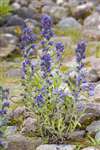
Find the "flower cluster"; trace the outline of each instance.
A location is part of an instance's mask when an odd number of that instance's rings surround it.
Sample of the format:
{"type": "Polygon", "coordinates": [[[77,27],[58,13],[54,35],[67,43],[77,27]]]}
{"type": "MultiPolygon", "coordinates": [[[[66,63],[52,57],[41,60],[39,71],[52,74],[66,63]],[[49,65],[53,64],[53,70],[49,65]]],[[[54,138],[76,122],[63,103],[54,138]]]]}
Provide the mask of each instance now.
{"type": "Polygon", "coordinates": [[[46,54],[42,56],[41,59],[41,70],[43,73],[43,77],[46,77],[49,72],[50,74],[51,68],[51,58],[50,54],[46,54]]]}
{"type": "Polygon", "coordinates": [[[1,93],[2,92],[1,98],[0,98],[2,102],[0,112],[0,116],[1,116],[5,115],[7,111],[6,108],[9,107],[10,103],[9,102],[8,96],[9,98],[9,90],[7,89],[2,89],[1,93]]]}
{"type": "Polygon", "coordinates": [[[61,59],[62,54],[64,51],[64,44],[63,46],[62,42],[58,42],[57,44],[56,42],[56,52],[58,60],[61,59]]]}
{"type": "Polygon", "coordinates": [[[9,100],[9,89],[3,89],[1,86],[0,88],[0,104],[1,108],[0,109],[0,149],[2,147],[3,149],[4,145],[3,138],[4,133],[4,129],[2,129],[4,125],[5,127],[7,125],[5,121],[4,123],[5,117],[6,113],[7,115],[7,107],[8,109],[10,105],[9,100]]]}
{"type": "Polygon", "coordinates": [[[43,15],[41,19],[42,32],[41,33],[46,40],[50,40],[50,39],[53,35],[53,31],[51,29],[52,25],[52,21],[51,17],[47,15],[43,15]]]}
{"type": "Polygon", "coordinates": [[[39,106],[40,108],[41,106],[44,102],[43,96],[40,94],[35,98],[35,104],[39,106]]]}
{"type": "Polygon", "coordinates": [[[27,28],[24,28],[23,33],[21,36],[20,41],[20,47],[22,51],[24,59],[23,63],[22,64],[22,72],[21,70],[22,74],[22,79],[26,79],[25,78],[27,71],[27,69],[28,65],[31,69],[31,75],[32,77],[34,70],[33,72],[34,68],[33,62],[31,62],[31,59],[30,59],[34,53],[35,48],[35,44],[34,43],[36,40],[36,35],[34,34],[33,33],[32,29],[28,28],[30,27],[25,27],[27,28]]]}
{"type": "Polygon", "coordinates": [[[85,58],[86,44],[86,42],[85,41],[81,41],[77,44],[76,53],[76,60],[78,64],[78,68],[79,70],[84,66],[84,62],[83,62],[85,58]]]}

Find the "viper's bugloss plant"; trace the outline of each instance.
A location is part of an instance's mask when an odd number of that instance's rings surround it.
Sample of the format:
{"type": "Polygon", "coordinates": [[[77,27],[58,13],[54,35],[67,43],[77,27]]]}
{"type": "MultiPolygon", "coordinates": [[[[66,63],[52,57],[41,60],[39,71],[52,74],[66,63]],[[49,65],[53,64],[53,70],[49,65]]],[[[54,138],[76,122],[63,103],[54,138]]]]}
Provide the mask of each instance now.
{"type": "Polygon", "coordinates": [[[9,89],[3,89],[1,86],[0,88],[0,150],[4,149],[5,144],[5,140],[6,136],[5,135],[5,131],[7,127],[7,117],[6,119],[7,111],[8,109],[10,104],[9,101],[9,89]]]}
{"type": "Polygon", "coordinates": [[[86,81],[84,61],[85,57],[85,53],[86,45],[84,41],[79,42],[76,49],[76,65],[74,69],[74,77],[73,75],[73,71],[68,72],[64,74],[59,70],[61,66],[63,57],[64,47],[63,43],[59,42],[52,41],[52,37],[55,36],[52,30],[52,21],[51,17],[47,15],[43,15],[41,19],[41,40],[39,44],[35,43],[36,37],[33,33],[29,28],[25,28],[21,37],[21,47],[23,56],[22,71],[22,83],[25,91],[24,94],[24,103],[30,110],[34,112],[37,118],[37,127],[36,134],[44,139],[46,138],[49,142],[53,142],[62,143],[69,135],[72,132],[81,124],[79,122],[82,111],[81,113],[77,108],[77,103],[79,99],[81,94],[88,93],[92,96],[94,88],[92,84],[91,85],[86,81]],[[39,55],[37,60],[32,59],[32,52],[36,47],[41,48],[41,55],[39,55]]]}

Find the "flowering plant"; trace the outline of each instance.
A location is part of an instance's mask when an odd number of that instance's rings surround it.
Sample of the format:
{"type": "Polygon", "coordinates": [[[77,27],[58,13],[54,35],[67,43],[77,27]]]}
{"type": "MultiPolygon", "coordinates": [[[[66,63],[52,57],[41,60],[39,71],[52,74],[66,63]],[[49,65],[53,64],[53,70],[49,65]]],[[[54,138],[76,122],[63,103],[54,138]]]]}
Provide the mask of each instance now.
{"type": "Polygon", "coordinates": [[[69,74],[73,71],[63,74],[60,70],[62,63],[64,49],[64,45],[60,42],[55,43],[55,42],[51,40],[54,35],[52,28],[52,21],[50,16],[44,15],[41,19],[41,39],[42,39],[39,43],[41,49],[41,53],[36,61],[32,59],[33,50],[40,47],[36,43],[36,35],[34,35],[31,29],[27,27],[25,28],[21,37],[21,47],[24,60],[22,64],[22,83],[25,91],[24,96],[24,103],[30,110],[34,112],[37,118],[37,130],[35,134],[40,135],[44,138],[46,137],[49,142],[58,142],[62,143],[69,135],[69,134],[75,130],[77,126],[80,126],[79,120],[80,118],[80,114],[77,108],[77,103],[79,99],[82,92],[86,91],[86,95],[87,94],[93,95],[93,84],[88,84],[85,78],[84,69],[84,65],[85,53],[86,45],[84,41],[79,42],[76,49],[76,65],[74,69],[75,73],[73,77],[69,74]]]}
{"type": "Polygon", "coordinates": [[[6,119],[7,110],[9,106],[9,104],[10,104],[8,99],[9,91],[8,89],[3,89],[1,86],[0,88],[0,107],[1,105],[0,110],[0,149],[3,149],[5,145],[5,144],[4,140],[6,136],[5,137],[5,132],[4,131],[6,130],[7,124],[7,117],[6,119]]]}

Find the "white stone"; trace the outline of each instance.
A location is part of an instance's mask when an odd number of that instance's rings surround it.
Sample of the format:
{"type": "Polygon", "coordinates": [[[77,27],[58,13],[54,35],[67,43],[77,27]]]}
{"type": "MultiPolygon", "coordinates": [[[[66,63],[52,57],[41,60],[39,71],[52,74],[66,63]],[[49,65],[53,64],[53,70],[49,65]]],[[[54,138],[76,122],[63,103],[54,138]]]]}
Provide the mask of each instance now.
{"type": "Polygon", "coordinates": [[[40,145],[39,148],[38,146],[36,150],[75,150],[76,146],[74,145],[62,145],[50,144],[52,145],[47,144],[45,145],[40,145]]]}

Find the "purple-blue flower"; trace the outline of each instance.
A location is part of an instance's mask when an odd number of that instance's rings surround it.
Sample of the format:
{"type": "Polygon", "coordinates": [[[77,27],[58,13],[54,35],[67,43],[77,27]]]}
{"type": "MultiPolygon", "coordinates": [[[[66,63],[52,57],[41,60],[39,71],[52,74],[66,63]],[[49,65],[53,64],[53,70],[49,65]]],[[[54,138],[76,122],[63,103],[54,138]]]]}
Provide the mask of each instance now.
{"type": "Polygon", "coordinates": [[[78,64],[78,68],[77,66],[78,70],[82,69],[84,65],[83,61],[85,58],[86,44],[86,42],[84,41],[80,41],[77,45],[77,47],[75,51],[76,51],[76,60],[78,64]]]}
{"type": "Polygon", "coordinates": [[[56,50],[57,58],[60,59],[62,55],[62,54],[64,51],[64,46],[62,42],[58,42],[57,44],[56,42],[55,48],[56,46],[56,50]]]}
{"type": "Polygon", "coordinates": [[[42,95],[40,93],[35,99],[35,104],[38,104],[36,105],[40,106],[42,106],[40,105],[44,103],[44,99],[42,95]]]}
{"type": "Polygon", "coordinates": [[[10,103],[10,102],[6,100],[6,101],[3,102],[2,107],[4,108],[5,107],[9,107],[10,103]]]}
{"type": "Polygon", "coordinates": [[[44,76],[47,76],[47,73],[50,73],[51,69],[51,58],[50,54],[46,54],[42,56],[41,59],[41,71],[43,72],[44,76]]]}
{"type": "Polygon", "coordinates": [[[52,21],[51,17],[47,15],[43,15],[41,18],[41,24],[42,28],[46,29],[50,29],[52,26],[52,21]]]}
{"type": "Polygon", "coordinates": [[[2,109],[1,108],[0,113],[1,116],[7,113],[8,112],[4,109],[2,109]]]}
{"type": "Polygon", "coordinates": [[[41,19],[41,25],[42,29],[41,33],[46,40],[50,40],[50,39],[54,34],[51,28],[52,28],[52,21],[51,17],[47,15],[43,15],[41,19]]]}
{"type": "Polygon", "coordinates": [[[94,96],[94,84],[91,83],[89,86],[89,94],[90,96],[94,96]]]}

